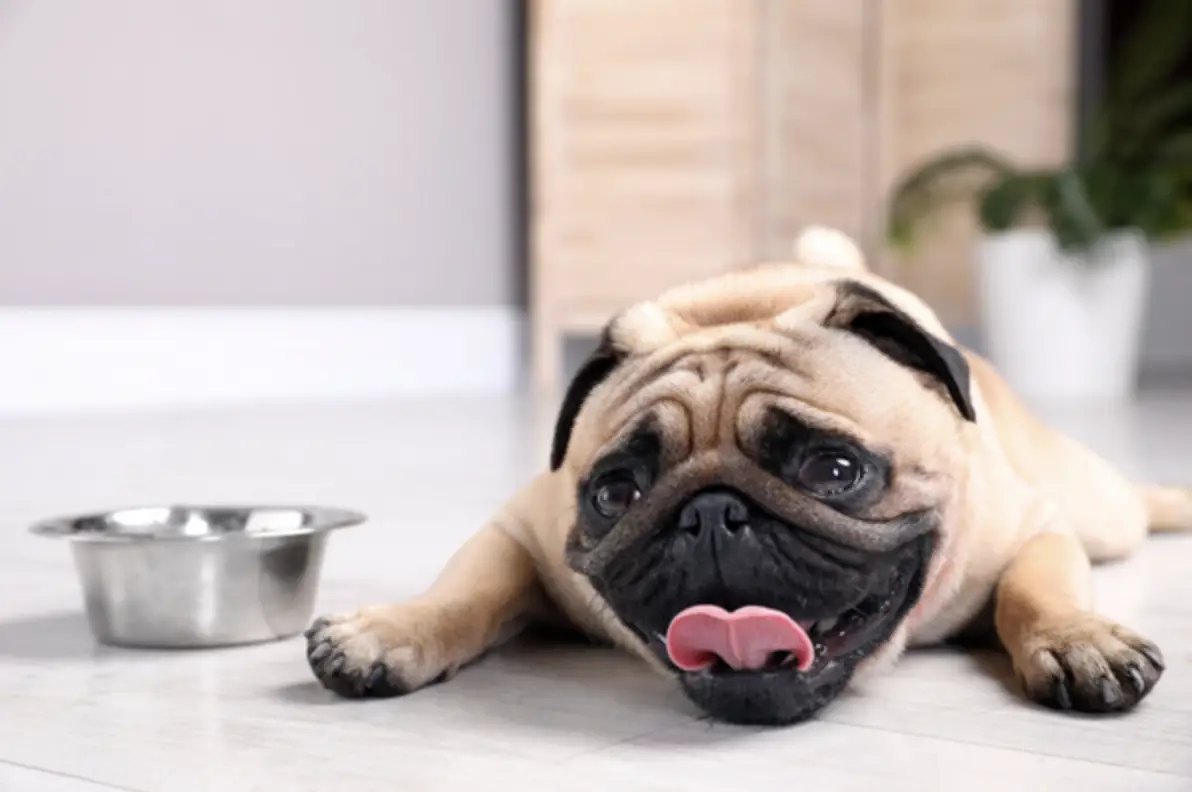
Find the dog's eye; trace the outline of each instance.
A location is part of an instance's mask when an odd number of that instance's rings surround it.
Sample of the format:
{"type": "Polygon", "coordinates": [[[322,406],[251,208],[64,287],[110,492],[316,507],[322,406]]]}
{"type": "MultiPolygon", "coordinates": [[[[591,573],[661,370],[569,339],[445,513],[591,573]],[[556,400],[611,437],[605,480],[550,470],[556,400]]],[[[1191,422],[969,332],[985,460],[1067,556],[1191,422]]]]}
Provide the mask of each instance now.
{"type": "Polygon", "coordinates": [[[613,476],[605,479],[599,483],[594,490],[592,497],[593,506],[600,515],[607,519],[617,519],[624,515],[641,496],[641,492],[634,479],[628,476],[613,476]]]}
{"type": "Polygon", "coordinates": [[[855,487],[862,477],[862,466],[858,460],[846,453],[836,450],[815,452],[807,456],[801,464],[796,475],[796,484],[816,496],[829,497],[840,495],[855,487]]]}

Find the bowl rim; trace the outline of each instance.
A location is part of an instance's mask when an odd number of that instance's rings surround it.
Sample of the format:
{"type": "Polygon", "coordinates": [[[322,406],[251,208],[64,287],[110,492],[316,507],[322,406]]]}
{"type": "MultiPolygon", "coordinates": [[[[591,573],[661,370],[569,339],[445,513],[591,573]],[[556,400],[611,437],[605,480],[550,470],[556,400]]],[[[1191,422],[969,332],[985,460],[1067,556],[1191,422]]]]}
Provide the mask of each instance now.
{"type": "Polygon", "coordinates": [[[83,543],[123,544],[172,542],[179,543],[204,543],[265,540],[290,538],[328,532],[361,524],[369,519],[365,513],[340,507],[303,505],[180,503],[165,504],[157,503],[63,515],[37,521],[29,527],[29,532],[37,536],[83,543]],[[102,518],[121,512],[162,508],[170,509],[258,511],[296,511],[311,515],[309,524],[297,528],[261,533],[239,532],[197,535],[144,533],[140,534],[96,532],[77,533],[71,526],[80,520],[102,518]]]}

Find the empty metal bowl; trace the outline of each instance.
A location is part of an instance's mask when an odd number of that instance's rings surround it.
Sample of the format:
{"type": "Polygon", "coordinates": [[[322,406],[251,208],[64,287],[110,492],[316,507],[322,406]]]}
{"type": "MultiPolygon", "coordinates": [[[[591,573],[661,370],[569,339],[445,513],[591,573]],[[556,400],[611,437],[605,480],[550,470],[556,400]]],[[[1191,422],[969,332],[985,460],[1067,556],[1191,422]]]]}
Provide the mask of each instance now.
{"type": "Polygon", "coordinates": [[[317,507],[166,506],[137,508],[47,520],[32,527],[33,534],[69,539],[85,599],[85,607],[91,630],[100,643],[142,647],[205,647],[235,645],[284,638],[301,632],[311,619],[328,531],[363,522],[363,515],[341,509],[317,507]]]}

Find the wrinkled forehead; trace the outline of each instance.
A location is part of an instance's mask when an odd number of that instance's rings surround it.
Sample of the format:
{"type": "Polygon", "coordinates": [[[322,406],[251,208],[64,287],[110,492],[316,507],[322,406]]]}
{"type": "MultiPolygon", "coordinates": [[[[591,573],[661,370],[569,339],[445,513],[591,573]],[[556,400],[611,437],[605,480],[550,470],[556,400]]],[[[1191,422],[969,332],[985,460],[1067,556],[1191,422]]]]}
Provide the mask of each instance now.
{"type": "Polygon", "coordinates": [[[916,374],[889,361],[859,341],[846,337],[839,339],[812,337],[779,355],[751,344],[727,344],[711,350],[666,349],[674,354],[657,361],[646,359],[628,363],[619,379],[592,408],[586,417],[585,464],[626,442],[635,430],[645,424],[657,429],[669,457],[678,460],[704,451],[752,454],[762,444],[776,414],[786,415],[813,429],[852,440],[903,465],[922,469],[942,466],[955,439],[955,427],[945,404],[924,392],[916,374]]]}
{"type": "Polygon", "coordinates": [[[924,388],[924,375],[895,362],[861,338],[826,327],[823,320],[836,303],[835,291],[825,284],[803,282],[761,301],[753,293],[736,300],[719,289],[715,300],[699,301],[686,294],[631,309],[611,329],[616,343],[629,354],[597,396],[584,405],[584,418],[574,440],[581,467],[626,441],[628,434],[647,421],[659,429],[669,456],[679,459],[701,451],[747,452],[758,445],[774,411],[786,414],[813,428],[847,437],[908,467],[931,468],[943,464],[955,439],[955,418],[948,404],[924,388]]]}
{"type": "MultiPolygon", "coordinates": [[[[822,326],[837,304],[841,282],[838,269],[765,265],[682,286],[667,292],[655,301],[638,304],[621,315],[610,329],[618,347],[634,355],[647,355],[681,339],[697,346],[701,330],[749,325],[779,333],[805,331],[811,326],[822,326]]],[[[950,336],[929,307],[911,293],[868,273],[852,273],[847,282],[874,289],[928,332],[950,342],[950,336]]]]}

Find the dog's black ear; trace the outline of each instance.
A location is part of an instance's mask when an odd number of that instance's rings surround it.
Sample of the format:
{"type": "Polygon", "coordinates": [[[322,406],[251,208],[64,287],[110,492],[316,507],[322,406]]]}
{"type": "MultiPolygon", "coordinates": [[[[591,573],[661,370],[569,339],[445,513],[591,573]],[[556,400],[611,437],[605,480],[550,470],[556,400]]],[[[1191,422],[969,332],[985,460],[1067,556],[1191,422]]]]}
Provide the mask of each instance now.
{"type": "Polygon", "coordinates": [[[550,461],[551,471],[558,470],[565,458],[574,425],[581,409],[588,396],[625,358],[625,354],[616,348],[611,336],[610,328],[606,327],[597,348],[584,362],[568,386],[555,424],[550,461]]]}
{"type": "Polygon", "coordinates": [[[826,326],[839,328],[862,337],[890,358],[904,365],[926,373],[940,382],[963,417],[970,422],[976,420],[971,395],[971,373],[966,359],[959,349],[935,337],[876,290],[854,281],[844,281],[838,284],[838,301],[825,322],[826,326]]]}

